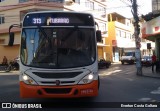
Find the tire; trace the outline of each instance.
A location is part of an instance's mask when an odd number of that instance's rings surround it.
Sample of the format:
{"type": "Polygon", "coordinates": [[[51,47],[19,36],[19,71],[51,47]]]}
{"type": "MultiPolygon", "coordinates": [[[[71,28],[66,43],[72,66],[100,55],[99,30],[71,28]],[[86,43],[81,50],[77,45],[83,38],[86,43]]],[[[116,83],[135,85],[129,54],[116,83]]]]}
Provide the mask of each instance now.
{"type": "Polygon", "coordinates": [[[106,68],[109,68],[109,65],[107,63],[106,68]]]}
{"type": "Polygon", "coordinates": [[[123,65],[124,63],[122,60],[121,64],[123,65]]]}
{"type": "Polygon", "coordinates": [[[134,62],[130,61],[132,62],[129,62],[130,65],[134,64],[134,62]]]}

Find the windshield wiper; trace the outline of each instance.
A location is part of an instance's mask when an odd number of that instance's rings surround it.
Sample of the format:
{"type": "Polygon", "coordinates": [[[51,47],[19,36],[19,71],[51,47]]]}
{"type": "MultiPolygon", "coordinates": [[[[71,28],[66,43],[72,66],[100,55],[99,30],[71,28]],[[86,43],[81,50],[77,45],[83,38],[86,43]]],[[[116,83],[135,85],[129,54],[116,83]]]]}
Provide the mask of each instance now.
{"type": "Polygon", "coordinates": [[[37,26],[40,31],[41,31],[44,36],[45,37],[46,37],[49,42],[49,38],[46,33],[41,26],[37,26]]]}
{"type": "Polygon", "coordinates": [[[73,30],[70,31],[67,35],[62,38],[62,41],[64,41],[68,39],[68,37],[70,37],[73,33],[74,32],[79,29],[77,26],[74,26],[73,30]]]}

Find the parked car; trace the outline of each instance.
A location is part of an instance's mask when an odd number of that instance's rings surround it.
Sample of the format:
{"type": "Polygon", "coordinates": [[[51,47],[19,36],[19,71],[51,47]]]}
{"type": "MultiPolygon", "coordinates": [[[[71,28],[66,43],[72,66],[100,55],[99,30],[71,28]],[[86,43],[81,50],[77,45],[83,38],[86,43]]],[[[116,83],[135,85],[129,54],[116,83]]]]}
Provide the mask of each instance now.
{"type": "Polygon", "coordinates": [[[142,67],[143,66],[151,66],[152,64],[152,57],[148,55],[147,56],[143,56],[141,60],[142,67]]]}
{"type": "Polygon", "coordinates": [[[135,52],[124,52],[122,57],[121,58],[121,63],[123,66],[124,63],[133,64],[135,63],[135,52]]]}
{"type": "Polygon", "coordinates": [[[100,60],[99,58],[98,64],[98,68],[105,68],[103,67],[108,68],[109,68],[110,64],[111,66],[111,61],[103,59],[102,57],[100,60]]]}

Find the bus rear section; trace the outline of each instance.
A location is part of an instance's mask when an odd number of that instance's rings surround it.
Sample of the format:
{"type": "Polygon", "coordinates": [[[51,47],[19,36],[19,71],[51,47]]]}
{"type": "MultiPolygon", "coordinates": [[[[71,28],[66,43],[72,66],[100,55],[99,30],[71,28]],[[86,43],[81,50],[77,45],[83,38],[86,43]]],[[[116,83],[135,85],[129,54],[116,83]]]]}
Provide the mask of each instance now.
{"type": "Polygon", "coordinates": [[[99,41],[101,37],[101,32],[96,31],[95,23],[94,19],[92,15],[86,13],[66,12],[33,12],[27,14],[24,18],[22,26],[21,38],[20,59],[20,93],[21,97],[26,98],[34,98],[48,97],[61,98],[80,97],[97,96],[98,94],[99,81],[98,72],[96,36],[97,34],[99,41]]]}

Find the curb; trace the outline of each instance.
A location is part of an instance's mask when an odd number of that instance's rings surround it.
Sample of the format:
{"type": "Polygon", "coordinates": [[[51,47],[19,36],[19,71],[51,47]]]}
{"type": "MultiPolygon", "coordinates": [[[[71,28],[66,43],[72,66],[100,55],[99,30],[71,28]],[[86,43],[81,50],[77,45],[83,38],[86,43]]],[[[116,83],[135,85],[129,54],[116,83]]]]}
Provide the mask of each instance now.
{"type": "Polygon", "coordinates": [[[152,78],[160,79],[160,77],[151,76],[143,75],[141,76],[145,77],[152,78]]]}
{"type": "Polygon", "coordinates": [[[156,75],[158,76],[152,74],[151,76],[149,72],[149,74],[144,74],[144,73],[141,75],[136,75],[139,76],[144,77],[153,78],[160,79],[160,75],[156,75]]]}
{"type": "Polygon", "coordinates": [[[0,74],[9,74],[7,73],[19,74],[21,72],[19,71],[9,71],[11,72],[0,71],[0,74]]]}

